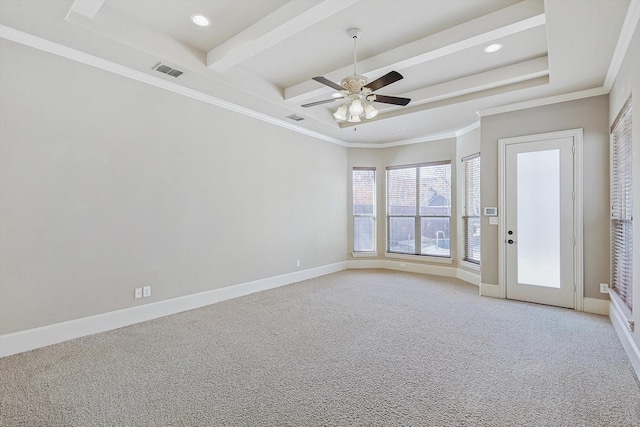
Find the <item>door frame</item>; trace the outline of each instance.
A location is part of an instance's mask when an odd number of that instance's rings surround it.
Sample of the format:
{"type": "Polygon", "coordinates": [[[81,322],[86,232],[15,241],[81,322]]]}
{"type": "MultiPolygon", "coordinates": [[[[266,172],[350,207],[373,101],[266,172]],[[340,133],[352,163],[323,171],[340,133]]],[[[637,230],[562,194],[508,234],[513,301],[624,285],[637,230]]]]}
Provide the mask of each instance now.
{"type": "Polygon", "coordinates": [[[575,240],[573,250],[574,307],[575,311],[584,311],[583,234],[583,128],[560,131],[498,139],[498,148],[499,208],[498,212],[499,256],[498,284],[500,298],[507,299],[506,278],[506,197],[506,149],[507,145],[568,137],[572,137],[574,142],[573,170],[574,200],[573,205],[574,219],[574,227],[573,234],[575,240]]]}

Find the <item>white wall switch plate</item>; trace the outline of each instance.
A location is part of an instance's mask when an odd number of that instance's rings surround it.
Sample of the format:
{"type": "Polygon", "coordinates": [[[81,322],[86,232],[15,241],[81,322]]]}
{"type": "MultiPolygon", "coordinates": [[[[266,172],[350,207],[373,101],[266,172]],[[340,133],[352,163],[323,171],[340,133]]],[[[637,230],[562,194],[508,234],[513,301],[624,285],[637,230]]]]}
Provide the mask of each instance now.
{"type": "Polygon", "coordinates": [[[134,298],[137,299],[142,298],[142,288],[135,288],[134,294],[134,298]]]}
{"type": "Polygon", "coordinates": [[[148,286],[144,286],[143,291],[143,297],[147,297],[151,296],[151,287],[150,285],[148,286]]]}
{"type": "Polygon", "coordinates": [[[493,216],[489,217],[489,224],[492,225],[498,225],[499,223],[499,218],[496,216],[493,216]]]}

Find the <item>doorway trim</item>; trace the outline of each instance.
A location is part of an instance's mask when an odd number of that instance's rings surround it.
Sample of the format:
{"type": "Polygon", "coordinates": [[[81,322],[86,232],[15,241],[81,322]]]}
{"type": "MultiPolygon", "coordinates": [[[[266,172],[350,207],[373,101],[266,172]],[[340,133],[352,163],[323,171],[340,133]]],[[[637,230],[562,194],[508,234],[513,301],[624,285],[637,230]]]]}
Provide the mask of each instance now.
{"type": "Polygon", "coordinates": [[[584,311],[583,234],[583,128],[498,139],[499,214],[498,230],[499,236],[499,259],[498,284],[500,298],[506,299],[507,295],[506,290],[506,242],[504,237],[506,233],[506,162],[505,157],[507,145],[568,137],[572,137],[574,141],[573,171],[574,201],[573,205],[574,219],[574,228],[573,233],[575,241],[573,248],[573,254],[574,266],[573,270],[574,290],[574,310],[579,311],[584,311]]]}

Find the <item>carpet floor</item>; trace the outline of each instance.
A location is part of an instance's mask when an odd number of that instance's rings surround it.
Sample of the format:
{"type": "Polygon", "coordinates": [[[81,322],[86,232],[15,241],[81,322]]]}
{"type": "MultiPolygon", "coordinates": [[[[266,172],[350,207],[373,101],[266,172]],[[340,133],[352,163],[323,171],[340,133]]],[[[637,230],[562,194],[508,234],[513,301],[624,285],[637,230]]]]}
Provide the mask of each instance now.
{"type": "Polygon", "coordinates": [[[0,426],[482,426],[640,426],[640,385],[608,318],[547,306],[479,297],[477,288],[455,279],[380,270],[348,270],[198,309],[0,359],[0,426]]]}

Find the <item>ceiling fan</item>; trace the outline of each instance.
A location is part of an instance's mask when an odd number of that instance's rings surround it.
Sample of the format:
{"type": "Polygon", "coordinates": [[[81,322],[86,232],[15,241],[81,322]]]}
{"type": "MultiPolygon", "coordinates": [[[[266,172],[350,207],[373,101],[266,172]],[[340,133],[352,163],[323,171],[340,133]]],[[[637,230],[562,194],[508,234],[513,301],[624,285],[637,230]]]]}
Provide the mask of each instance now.
{"type": "Polygon", "coordinates": [[[357,40],[361,35],[361,29],[353,28],[347,32],[354,41],[354,71],[353,75],[346,77],[338,84],[322,76],[313,77],[314,80],[339,91],[333,98],[301,105],[305,108],[341,100],[346,100],[334,113],[334,117],[338,120],[345,120],[349,122],[356,123],[361,121],[361,115],[364,114],[366,119],[370,119],[378,115],[378,110],[371,104],[375,102],[406,106],[412,99],[399,97],[375,94],[372,92],[404,78],[399,72],[392,71],[369,83],[367,77],[357,74],[356,63],[356,46],[357,40]]]}

